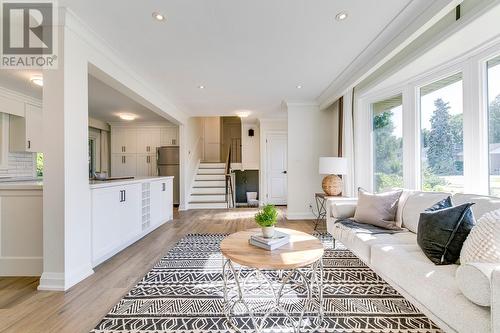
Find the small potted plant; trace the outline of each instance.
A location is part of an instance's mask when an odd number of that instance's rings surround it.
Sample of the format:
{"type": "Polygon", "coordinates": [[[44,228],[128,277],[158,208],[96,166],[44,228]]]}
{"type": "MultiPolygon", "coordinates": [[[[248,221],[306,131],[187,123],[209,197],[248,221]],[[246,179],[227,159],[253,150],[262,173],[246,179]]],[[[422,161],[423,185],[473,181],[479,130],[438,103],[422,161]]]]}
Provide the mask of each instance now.
{"type": "Polygon", "coordinates": [[[264,238],[272,238],[274,235],[274,227],[277,222],[278,214],[277,210],[274,205],[269,204],[264,206],[262,210],[258,212],[255,216],[255,220],[257,224],[261,227],[264,238]]]}

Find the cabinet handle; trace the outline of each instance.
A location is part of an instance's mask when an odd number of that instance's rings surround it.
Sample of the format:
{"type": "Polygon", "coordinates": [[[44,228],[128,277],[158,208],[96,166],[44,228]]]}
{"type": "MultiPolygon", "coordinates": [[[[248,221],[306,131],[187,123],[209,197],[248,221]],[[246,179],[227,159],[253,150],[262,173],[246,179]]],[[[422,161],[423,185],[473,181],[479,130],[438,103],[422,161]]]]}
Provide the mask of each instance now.
{"type": "Polygon", "coordinates": [[[150,146],[147,146],[147,152],[150,152],[150,146]]]}
{"type": "Polygon", "coordinates": [[[126,190],[123,190],[123,202],[127,201],[126,200],[126,190]]]}
{"type": "Polygon", "coordinates": [[[166,191],[166,184],[164,183],[162,183],[162,191],[166,191]]]}
{"type": "Polygon", "coordinates": [[[28,139],[27,144],[28,149],[32,148],[31,147],[31,141],[29,140],[28,139]]]}
{"type": "Polygon", "coordinates": [[[126,163],[126,156],[123,156],[124,163],[126,163]]]}
{"type": "Polygon", "coordinates": [[[120,192],[120,195],[119,202],[123,202],[124,201],[123,198],[124,198],[123,194],[123,190],[120,190],[119,194],[120,192]]]}

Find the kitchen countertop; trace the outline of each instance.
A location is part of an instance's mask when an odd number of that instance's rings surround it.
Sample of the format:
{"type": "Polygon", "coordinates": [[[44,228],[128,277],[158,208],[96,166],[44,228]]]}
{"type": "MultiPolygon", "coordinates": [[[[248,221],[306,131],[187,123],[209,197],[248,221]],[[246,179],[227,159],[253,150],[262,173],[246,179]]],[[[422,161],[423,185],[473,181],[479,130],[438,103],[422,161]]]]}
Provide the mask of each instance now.
{"type": "Polygon", "coordinates": [[[172,176],[159,176],[155,177],[135,177],[132,179],[124,179],[110,180],[100,181],[96,180],[92,180],[89,182],[90,186],[91,189],[108,187],[113,186],[117,186],[129,184],[147,182],[164,179],[170,179],[175,178],[172,176]]]}
{"type": "Polygon", "coordinates": [[[8,181],[4,180],[0,181],[0,190],[42,190],[43,188],[43,181],[41,180],[37,180],[33,179],[31,180],[10,180],[8,181]]]}

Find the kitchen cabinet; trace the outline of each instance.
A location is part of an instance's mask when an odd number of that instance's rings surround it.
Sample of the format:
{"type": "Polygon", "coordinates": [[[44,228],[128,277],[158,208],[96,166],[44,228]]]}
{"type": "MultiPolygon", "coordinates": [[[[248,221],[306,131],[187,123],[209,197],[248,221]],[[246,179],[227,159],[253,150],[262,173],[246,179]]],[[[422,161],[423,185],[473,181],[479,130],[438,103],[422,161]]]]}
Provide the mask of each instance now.
{"type": "Polygon", "coordinates": [[[121,128],[112,128],[111,133],[111,154],[117,153],[115,154],[124,153],[129,154],[137,152],[137,129],[130,127],[132,128],[126,127],[121,128]]]}
{"type": "Polygon", "coordinates": [[[178,136],[179,136],[178,129],[177,127],[165,127],[160,130],[160,145],[163,146],[175,146],[179,145],[179,141],[178,136]]]}
{"type": "Polygon", "coordinates": [[[156,176],[158,172],[157,171],[157,164],[156,155],[149,154],[138,154],[137,157],[137,165],[136,176],[156,176]]]}
{"type": "Polygon", "coordinates": [[[23,117],[25,116],[25,104],[22,100],[10,96],[0,95],[0,112],[2,113],[23,117]]]}
{"type": "Polygon", "coordinates": [[[43,121],[42,108],[38,106],[29,103],[25,103],[24,117],[11,115],[9,122],[9,150],[12,152],[43,152],[42,119],[43,121]]]}
{"type": "Polygon", "coordinates": [[[160,146],[160,129],[153,129],[145,128],[137,130],[137,148],[136,152],[139,154],[156,154],[156,147],[160,146]]]}
{"type": "Polygon", "coordinates": [[[93,189],[91,192],[92,214],[92,261],[94,266],[102,262],[122,249],[128,241],[133,239],[142,233],[141,222],[141,183],[130,184],[93,189]]]}
{"type": "Polygon", "coordinates": [[[151,221],[152,225],[159,225],[173,218],[173,183],[171,178],[169,179],[165,179],[158,181],[151,182],[151,188],[150,186],[151,196],[150,194],[151,200],[150,208],[151,210],[151,221]]]}
{"type": "Polygon", "coordinates": [[[111,154],[111,177],[116,177],[137,176],[137,154],[111,154]]]}
{"type": "Polygon", "coordinates": [[[162,224],[173,219],[172,182],[172,177],[155,177],[151,178],[104,182],[94,181],[90,183],[91,195],[91,254],[93,268],[149,233],[162,224]]]}

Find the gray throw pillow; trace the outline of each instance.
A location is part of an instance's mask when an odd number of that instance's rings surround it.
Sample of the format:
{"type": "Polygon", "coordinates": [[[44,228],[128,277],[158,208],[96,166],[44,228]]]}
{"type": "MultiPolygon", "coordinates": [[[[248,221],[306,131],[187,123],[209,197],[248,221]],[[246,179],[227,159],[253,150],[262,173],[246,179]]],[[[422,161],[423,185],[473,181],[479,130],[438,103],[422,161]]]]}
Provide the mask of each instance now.
{"type": "Polygon", "coordinates": [[[370,193],[359,187],[358,192],[358,201],[355,213],[354,220],[359,223],[363,223],[377,226],[382,228],[394,230],[400,230],[401,228],[397,226],[397,223],[395,218],[399,199],[401,195],[402,191],[395,191],[376,194],[370,193]]]}

